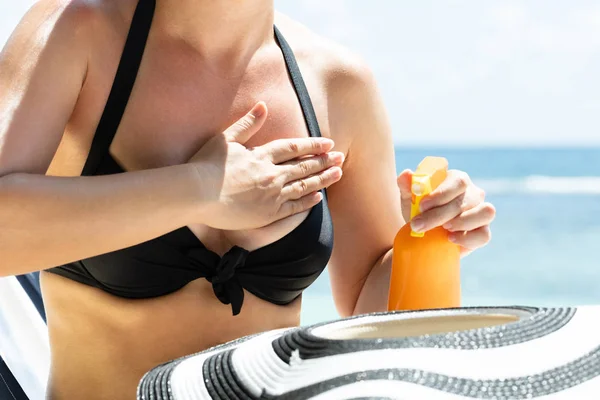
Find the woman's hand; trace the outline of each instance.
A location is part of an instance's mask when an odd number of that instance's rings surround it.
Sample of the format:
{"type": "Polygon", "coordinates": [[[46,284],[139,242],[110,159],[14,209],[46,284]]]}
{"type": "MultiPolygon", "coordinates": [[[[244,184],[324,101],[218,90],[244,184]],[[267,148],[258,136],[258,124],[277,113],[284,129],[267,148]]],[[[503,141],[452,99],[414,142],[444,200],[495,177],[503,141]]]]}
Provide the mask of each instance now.
{"type": "MultiPolygon", "coordinates": [[[[485,246],[491,239],[490,225],[495,217],[495,209],[493,205],[485,201],[485,192],[474,184],[465,172],[454,170],[450,170],[446,179],[439,187],[421,201],[421,214],[410,221],[413,230],[425,232],[441,225],[450,232],[449,239],[453,242],[461,246],[461,254],[465,255],[476,249],[485,246]]],[[[398,177],[397,181],[401,193],[402,211],[405,221],[409,221],[410,217],[411,197],[410,185],[413,171],[405,170],[398,177]]]]}
{"type": "Polygon", "coordinates": [[[319,203],[322,199],[322,195],[319,191],[330,186],[342,177],[341,166],[345,158],[342,153],[330,151],[333,147],[333,141],[323,138],[305,138],[277,140],[256,148],[248,148],[243,145],[263,126],[267,116],[267,109],[265,103],[259,102],[242,118],[224,132],[208,141],[189,162],[198,172],[198,181],[194,184],[198,188],[199,205],[198,222],[218,229],[237,230],[260,228],[281,219],[307,210],[319,203]]]}

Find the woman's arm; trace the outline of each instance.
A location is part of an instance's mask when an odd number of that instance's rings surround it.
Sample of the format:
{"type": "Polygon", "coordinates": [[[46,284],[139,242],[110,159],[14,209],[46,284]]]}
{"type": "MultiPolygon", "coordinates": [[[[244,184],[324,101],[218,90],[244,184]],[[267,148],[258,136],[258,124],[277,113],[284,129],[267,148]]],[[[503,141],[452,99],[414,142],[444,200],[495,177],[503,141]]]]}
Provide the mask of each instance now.
{"type": "Polygon", "coordinates": [[[334,227],[334,248],[329,268],[334,298],[339,313],[343,316],[372,311],[383,311],[387,304],[387,298],[391,249],[395,235],[404,223],[401,211],[401,202],[396,180],[394,145],[388,118],[373,76],[364,63],[351,59],[335,70],[330,77],[331,99],[329,112],[331,136],[339,146],[342,142],[348,153],[343,167],[344,173],[343,179],[327,191],[334,227]]]}
{"type": "Polygon", "coordinates": [[[215,135],[188,164],[106,176],[68,178],[44,176],[59,144],[86,78],[87,56],[90,47],[94,15],[91,6],[73,2],[40,1],[27,14],[0,55],[0,276],[21,274],[58,265],[135,245],[190,223],[202,223],[216,228],[243,229],[260,227],[314,206],[320,199],[318,191],[339,179],[338,161],[327,153],[333,146],[332,141],[320,139],[298,139],[282,140],[249,150],[242,144],[259,130],[268,113],[262,102],[221,135],[215,135]],[[314,156],[290,163],[286,162],[303,156],[314,156]],[[296,180],[303,180],[305,185],[291,185],[296,180]]]}
{"type": "Polygon", "coordinates": [[[93,25],[89,10],[71,5],[58,7],[43,0],[30,10],[16,29],[0,56],[0,275],[19,274],[46,268],[136,243],[181,226],[189,215],[190,199],[188,186],[194,173],[187,166],[108,177],[68,178],[44,176],[58,146],[85,79],[90,32],[86,27],[93,25]]]}
{"type": "MultiPolygon", "coordinates": [[[[343,180],[329,190],[334,221],[335,247],[330,266],[331,281],[338,311],[344,316],[386,310],[392,259],[392,245],[396,234],[410,214],[411,195],[410,191],[411,171],[405,170],[396,179],[396,172],[393,141],[384,108],[372,75],[363,63],[346,63],[334,79],[330,116],[332,136],[337,143],[347,143],[348,153],[343,180]]],[[[495,216],[494,206],[484,201],[485,195],[464,172],[451,170],[444,182],[421,202],[422,214],[413,220],[413,229],[425,231],[441,226],[450,231],[449,239],[461,246],[463,255],[487,244],[491,236],[489,226],[495,216]]]]}

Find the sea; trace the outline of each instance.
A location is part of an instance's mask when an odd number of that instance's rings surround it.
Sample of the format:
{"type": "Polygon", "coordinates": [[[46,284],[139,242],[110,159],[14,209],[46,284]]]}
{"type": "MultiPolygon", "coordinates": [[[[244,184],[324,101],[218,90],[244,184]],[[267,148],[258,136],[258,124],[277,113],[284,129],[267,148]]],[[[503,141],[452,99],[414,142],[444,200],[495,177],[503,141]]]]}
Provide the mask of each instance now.
{"type": "MultiPolygon", "coordinates": [[[[448,160],[450,167],[468,172],[474,182],[486,190],[487,198],[497,209],[496,219],[492,225],[493,240],[485,247],[464,258],[461,262],[462,304],[466,306],[524,305],[531,306],[555,306],[600,304],[600,148],[448,148],[396,148],[396,164],[398,171],[414,167],[427,155],[445,156],[448,160]]],[[[303,300],[302,324],[310,324],[339,318],[333,302],[327,270],[305,293],[303,300]]]]}

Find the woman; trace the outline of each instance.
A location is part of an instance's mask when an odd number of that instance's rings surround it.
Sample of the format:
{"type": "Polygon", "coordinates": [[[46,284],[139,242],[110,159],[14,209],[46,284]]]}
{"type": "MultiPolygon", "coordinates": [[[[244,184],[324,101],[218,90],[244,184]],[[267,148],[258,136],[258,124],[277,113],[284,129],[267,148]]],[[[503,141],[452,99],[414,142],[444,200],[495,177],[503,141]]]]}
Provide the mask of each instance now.
{"type": "MultiPolygon", "coordinates": [[[[385,310],[393,238],[408,216],[410,170],[402,173],[396,181],[392,137],[384,109],[369,69],[352,55],[273,10],[273,0],[218,1],[196,0],[68,0],[41,0],[28,12],[4,49],[0,63],[0,275],[12,275],[41,270],[52,356],[49,396],[53,399],[132,399],[141,375],[157,364],[251,333],[299,324],[301,292],[313,282],[328,263],[336,306],[342,316],[385,310]]],[[[454,171],[428,200],[422,217],[413,221],[413,228],[424,231],[443,224],[467,253],[489,242],[494,209],[464,172],[454,171]]]]}

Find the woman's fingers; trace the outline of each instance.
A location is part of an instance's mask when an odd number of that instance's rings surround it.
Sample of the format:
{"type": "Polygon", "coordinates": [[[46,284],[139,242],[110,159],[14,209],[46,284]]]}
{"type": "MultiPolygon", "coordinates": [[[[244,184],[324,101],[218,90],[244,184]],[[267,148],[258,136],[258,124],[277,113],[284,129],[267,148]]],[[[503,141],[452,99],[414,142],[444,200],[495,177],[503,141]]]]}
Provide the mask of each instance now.
{"type": "Polygon", "coordinates": [[[315,175],[302,179],[291,182],[284,186],[281,192],[282,198],[286,200],[298,200],[309,194],[328,187],[340,180],[342,176],[342,169],[339,167],[332,167],[315,175]]]}
{"type": "Polygon", "coordinates": [[[451,232],[462,231],[471,231],[490,224],[495,219],[496,210],[492,204],[485,202],[479,204],[473,208],[466,211],[443,225],[444,228],[451,232]]]}
{"type": "MultiPolygon", "coordinates": [[[[451,170],[444,181],[430,194],[424,197],[420,203],[421,213],[410,221],[413,231],[424,232],[442,226],[449,231],[449,240],[461,246],[461,255],[465,255],[476,249],[485,246],[491,239],[490,225],[495,217],[496,211],[492,204],[485,202],[485,191],[473,184],[468,175],[461,171],[451,170]]],[[[410,170],[405,170],[397,177],[397,184],[400,189],[403,212],[408,212],[412,198],[410,188],[411,174],[410,170]]]]}
{"type": "Polygon", "coordinates": [[[491,240],[491,230],[489,225],[486,225],[474,230],[466,232],[454,232],[450,233],[449,238],[452,242],[459,245],[466,250],[466,252],[475,250],[484,246],[491,240]]]}
{"type": "Polygon", "coordinates": [[[409,169],[405,169],[398,175],[397,180],[397,184],[400,191],[401,196],[402,200],[411,200],[412,196],[411,190],[411,186],[413,171],[409,169]]]}
{"type": "Polygon", "coordinates": [[[445,224],[454,219],[463,213],[477,206],[481,201],[478,191],[468,191],[465,193],[460,194],[449,202],[423,212],[418,216],[414,218],[411,222],[412,229],[417,232],[425,232],[429,230],[445,224]]]}
{"type": "Polygon", "coordinates": [[[289,162],[285,164],[285,182],[286,184],[290,182],[300,180],[302,179],[324,171],[332,167],[341,167],[344,161],[344,155],[340,152],[331,152],[315,157],[306,158],[289,162]]]}
{"type": "Polygon", "coordinates": [[[310,137],[308,138],[278,139],[258,147],[253,148],[252,151],[272,162],[274,164],[281,164],[289,161],[308,156],[317,156],[328,152],[333,148],[334,143],[331,139],[323,138],[316,138],[310,137]]]}
{"type": "Polygon", "coordinates": [[[306,211],[310,209],[319,203],[323,198],[322,192],[314,192],[296,200],[291,200],[287,201],[282,204],[276,217],[278,220],[306,211]]]}
{"type": "Polygon", "coordinates": [[[469,187],[471,183],[469,176],[464,171],[450,170],[445,180],[433,191],[421,201],[420,207],[423,212],[427,210],[447,204],[465,193],[469,187]]]}
{"type": "Polygon", "coordinates": [[[243,145],[255,134],[260,130],[267,118],[268,109],[264,102],[258,102],[246,115],[237,121],[225,131],[223,132],[228,142],[236,142],[243,145]]]}

